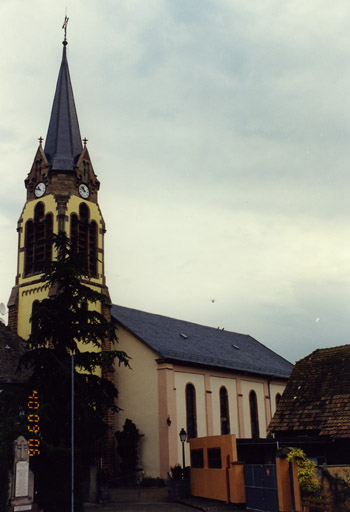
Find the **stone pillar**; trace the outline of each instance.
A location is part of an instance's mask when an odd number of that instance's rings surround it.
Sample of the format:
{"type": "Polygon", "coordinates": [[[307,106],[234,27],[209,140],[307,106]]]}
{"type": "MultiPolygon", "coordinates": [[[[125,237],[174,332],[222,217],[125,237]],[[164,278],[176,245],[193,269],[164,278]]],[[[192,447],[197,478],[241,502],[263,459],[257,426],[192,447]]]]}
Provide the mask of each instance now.
{"type": "Polygon", "coordinates": [[[176,395],[174,379],[174,369],[172,364],[158,361],[158,415],[159,427],[160,459],[160,474],[162,478],[166,478],[170,467],[175,465],[178,461],[178,455],[177,451],[178,441],[178,431],[176,409],[176,395]]]}
{"type": "Polygon", "coordinates": [[[244,419],[243,397],[241,386],[241,380],[238,376],[236,380],[237,392],[237,402],[238,420],[239,438],[245,438],[244,419]]]}
{"type": "Polygon", "coordinates": [[[214,435],[213,418],[212,392],[211,389],[210,375],[207,373],[205,373],[205,390],[206,412],[206,432],[207,430],[206,436],[210,436],[214,435]]]}

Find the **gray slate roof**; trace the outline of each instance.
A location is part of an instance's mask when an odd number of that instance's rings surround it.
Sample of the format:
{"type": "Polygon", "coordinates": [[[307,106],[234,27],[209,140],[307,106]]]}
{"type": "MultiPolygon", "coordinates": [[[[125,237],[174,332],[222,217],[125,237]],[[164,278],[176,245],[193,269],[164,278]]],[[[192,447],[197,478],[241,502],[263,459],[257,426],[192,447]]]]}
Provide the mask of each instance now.
{"type": "Polygon", "coordinates": [[[49,163],[52,167],[52,170],[73,171],[78,158],[82,151],[82,144],[77,114],[75,105],[66,52],[66,43],[64,41],[63,54],[51,114],[44,150],[49,163]]]}
{"type": "Polygon", "coordinates": [[[160,358],[193,364],[215,367],[283,378],[288,378],[293,368],[292,364],[250,336],[205,326],[156,314],[149,313],[116,305],[112,305],[112,316],[118,323],[132,333],[159,354],[160,358]]]}
{"type": "Polygon", "coordinates": [[[24,368],[19,372],[17,369],[20,356],[25,352],[26,348],[25,341],[7,326],[0,322],[0,384],[17,384],[26,382],[30,375],[30,371],[24,368]]]}

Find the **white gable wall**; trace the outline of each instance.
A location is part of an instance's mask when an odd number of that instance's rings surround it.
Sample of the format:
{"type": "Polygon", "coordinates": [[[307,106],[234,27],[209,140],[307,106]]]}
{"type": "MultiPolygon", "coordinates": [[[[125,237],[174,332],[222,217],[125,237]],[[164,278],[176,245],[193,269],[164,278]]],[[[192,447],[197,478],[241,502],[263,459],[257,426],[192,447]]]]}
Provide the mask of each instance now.
{"type": "Polygon", "coordinates": [[[158,380],[156,359],[158,355],[123,328],[119,328],[117,332],[119,342],[117,346],[117,350],[124,350],[131,358],[130,365],[132,369],[125,368],[121,366],[116,368],[115,375],[115,384],[119,392],[118,405],[123,410],[115,415],[115,430],[121,430],[127,418],[133,421],[140,433],[144,436],[141,440],[141,462],[146,476],[158,476],[160,472],[158,407],[158,380]]]}
{"type": "MultiPolygon", "coordinates": [[[[283,392],[287,380],[269,382],[268,377],[262,376],[250,377],[240,373],[217,369],[193,367],[172,363],[159,362],[159,355],[141,341],[124,329],[118,329],[119,344],[118,349],[124,350],[132,358],[131,363],[132,371],[121,367],[116,368],[115,381],[120,394],[118,404],[123,410],[116,417],[116,430],[121,430],[126,418],[131,419],[144,437],[141,442],[141,461],[145,476],[161,476],[165,478],[169,467],[182,462],[182,446],[179,439],[180,428],[187,430],[186,411],[186,385],[190,383],[194,386],[196,394],[196,412],[198,437],[221,435],[220,410],[220,389],[223,385],[227,389],[229,405],[230,432],[240,438],[251,438],[249,394],[253,389],[257,396],[260,437],[266,437],[266,428],[274,408],[276,394],[283,392]],[[165,371],[169,376],[168,380],[160,377],[165,371]],[[271,406],[268,394],[271,393],[271,406]],[[167,419],[172,421],[167,426],[167,419]]],[[[186,466],[190,463],[189,443],[185,442],[186,466]]]]}

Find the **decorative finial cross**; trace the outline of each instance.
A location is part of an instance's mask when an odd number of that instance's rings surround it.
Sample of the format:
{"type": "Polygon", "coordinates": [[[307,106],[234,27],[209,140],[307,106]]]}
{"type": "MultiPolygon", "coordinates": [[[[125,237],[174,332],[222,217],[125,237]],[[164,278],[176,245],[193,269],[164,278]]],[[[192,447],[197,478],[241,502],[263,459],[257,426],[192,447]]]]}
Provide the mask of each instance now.
{"type": "Polygon", "coordinates": [[[64,28],[64,42],[62,43],[67,44],[67,26],[69,19],[66,13],[64,21],[62,28],[63,30],[64,28]]]}
{"type": "Polygon", "coordinates": [[[40,149],[42,147],[42,143],[44,139],[42,139],[44,138],[40,136],[38,140],[39,140],[40,149]]]}
{"type": "Polygon", "coordinates": [[[86,147],[88,140],[86,137],[83,139],[84,147],[85,148],[86,147]]]}

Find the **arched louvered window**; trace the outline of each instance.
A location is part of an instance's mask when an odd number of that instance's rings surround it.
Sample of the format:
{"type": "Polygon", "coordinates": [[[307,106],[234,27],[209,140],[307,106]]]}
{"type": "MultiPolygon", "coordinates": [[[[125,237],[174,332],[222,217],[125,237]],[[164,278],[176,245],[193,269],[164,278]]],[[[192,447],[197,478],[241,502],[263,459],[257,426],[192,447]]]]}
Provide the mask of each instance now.
{"type": "Polygon", "coordinates": [[[226,387],[222,386],[220,389],[220,415],[221,431],[221,435],[231,434],[230,433],[229,409],[228,398],[228,393],[226,387]]]}
{"type": "Polygon", "coordinates": [[[45,218],[45,258],[44,256],[45,262],[44,269],[46,269],[49,262],[51,262],[52,258],[52,249],[53,221],[53,215],[50,213],[48,213],[45,218]]]}
{"type": "Polygon", "coordinates": [[[25,275],[43,272],[52,258],[52,241],[51,239],[53,231],[53,217],[51,213],[45,214],[45,205],[40,201],[35,207],[34,212],[34,222],[31,220],[27,221],[25,228],[25,267],[24,269],[25,275]]]}
{"type": "Polygon", "coordinates": [[[45,209],[43,203],[39,202],[36,206],[34,210],[34,227],[35,231],[34,250],[34,272],[39,272],[44,269],[45,257],[45,242],[46,244],[45,235],[45,209]]]}
{"type": "Polygon", "coordinates": [[[197,438],[197,429],[196,406],[196,393],[193,384],[187,384],[186,389],[186,420],[187,432],[188,438],[197,438]]]}
{"type": "Polygon", "coordinates": [[[89,232],[89,274],[94,277],[98,276],[97,275],[97,225],[95,221],[92,221],[90,225],[89,232]]]}
{"type": "Polygon", "coordinates": [[[81,203],[79,209],[78,237],[78,252],[81,254],[84,268],[85,271],[88,272],[88,246],[89,224],[89,209],[85,203],[81,203]]]}
{"type": "Polygon", "coordinates": [[[259,428],[258,409],[257,402],[257,397],[255,391],[252,390],[249,395],[250,414],[251,426],[251,434],[252,438],[258,438],[260,437],[259,428]]]}
{"type": "Polygon", "coordinates": [[[89,209],[86,203],[81,203],[79,207],[79,216],[75,213],[71,215],[70,232],[70,238],[72,246],[81,256],[82,260],[83,270],[89,275],[93,277],[97,277],[97,268],[98,234],[97,224],[94,220],[90,222],[90,214],[89,209]]]}
{"type": "Polygon", "coordinates": [[[30,220],[26,222],[25,229],[25,266],[24,270],[25,276],[33,272],[34,252],[34,221],[30,220]]]}
{"type": "Polygon", "coordinates": [[[70,239],[72,246],[74,250],[77,250],[78,244],[78,218],[77,214],[73,214],[71,215],[70,232],[70,239]]]}

